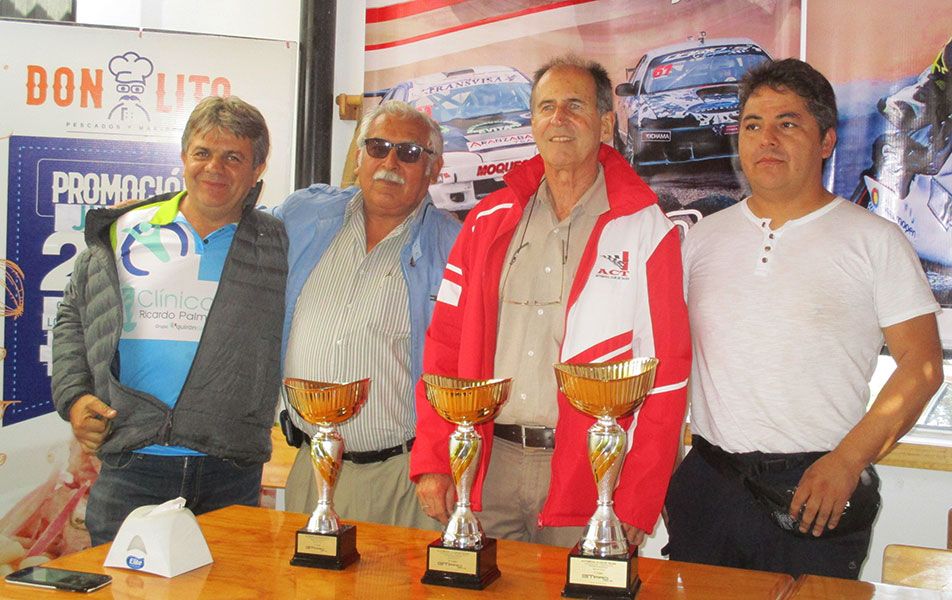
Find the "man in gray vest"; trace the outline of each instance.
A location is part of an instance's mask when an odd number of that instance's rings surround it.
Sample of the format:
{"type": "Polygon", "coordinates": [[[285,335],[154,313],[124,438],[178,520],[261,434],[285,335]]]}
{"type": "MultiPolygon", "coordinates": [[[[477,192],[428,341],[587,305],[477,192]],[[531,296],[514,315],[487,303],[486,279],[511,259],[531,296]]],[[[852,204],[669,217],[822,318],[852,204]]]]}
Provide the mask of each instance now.
{"type": "MultiPolygon", "coordinates": [[[[343,518],[430,529],[438,525],[419,508],[407,472],[416,423],[414,388],[421,374],[423,340],[448,255],[461,225],[450,214],[435,208],[428,194],[428,186],[437,180],[442,164],[442,135],[438,124],[406,103],[391,100],[373,109],[363,119],[358,136],[357,186],[344,189],[321,184],[297,191],[273,213],[284,221],[290,238],[288,291],[286,300],[284,372],[287,377],[342,382],[371,378],[369,399],[356,417],[340,426],[346,450],[334,497],[335,508],[343,518]]],[[[291,511],[310,512],[317,503],[315,480],[306,444],[299,452],[286,487],[286,507],[291,511]]]]}
{"type": "Polygon", "coordinates": [[[94,210],[88,215],[85,233],[87,249],[78,256],[54,325],[52,391],[57,412],[70,422],[75,436],[87,451],[98,453],[103,466],[88,500],[86,521],[94,545],[111,541],[123,520],[134,508],[184,496],[191,511],[200,513],[234,504],[257,505],[263,464],[270,458],[270,435],[280,380],[279,358],[287,259],[287,239],[280,221],[254,208],[269,148],[267,123],[257,109],[235,97],[201,100],[190,116],[181,141],[186,190],[111,209],[94,210]]]}

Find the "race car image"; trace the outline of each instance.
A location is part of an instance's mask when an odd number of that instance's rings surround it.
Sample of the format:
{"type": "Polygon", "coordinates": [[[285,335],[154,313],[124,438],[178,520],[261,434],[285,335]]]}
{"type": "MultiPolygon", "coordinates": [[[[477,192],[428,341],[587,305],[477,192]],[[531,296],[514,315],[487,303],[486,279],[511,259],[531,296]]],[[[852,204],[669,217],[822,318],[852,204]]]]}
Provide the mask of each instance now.
{"type": "Polygon", "coordinates": [[[635,168],[733,158],[736,154],[736,138],[738,131],[738,82],[749,69],[770,59],[762,48],[748,38],[723,38],[706,40],[702,37],[698,40],[658,48],[645,54],[633,68],[626,69],[628,81],[617,86],[614,91],[621,99],[616,145],[635,168]]]}
{"type": "Polygon", "coordinates": [[[863,172],[851,199],[874,213],[898,224],[917,251],[936,297],[943,306],[952,307],[952,76],[948,67],[952,59],[952,38],[940,51],[935,61],[910,84],[879,100],[877,108],[887,124],[884,132],[872,145],[872,165],[863,172]]]}
{"type": "Polygon", "coordinates": [[[444,165],[437,183],[430,187],[431,196],[438,207],[453,211],[468,211],[483,197],[504,186],[502,178],[510,169],[535,155],[537,151],[530,129],[530,103],[531,83],[526,76],[514,68],[503,66],[480,66],[431,74],[400,83],[386,91],[382,101],[392,99],[403,100],[433,117],[441,126],[444,138],[444,165]]]}

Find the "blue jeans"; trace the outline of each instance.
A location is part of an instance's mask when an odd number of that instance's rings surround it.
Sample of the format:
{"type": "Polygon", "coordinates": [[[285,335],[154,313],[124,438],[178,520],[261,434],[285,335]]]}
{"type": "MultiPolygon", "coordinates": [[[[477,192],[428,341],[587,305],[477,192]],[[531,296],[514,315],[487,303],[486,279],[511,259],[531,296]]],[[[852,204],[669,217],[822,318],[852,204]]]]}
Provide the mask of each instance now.
{"type": "Polygon", "coordinates": [[[259,502],[262,467],[262,463],[248,463],[240,464],[235,461],[208,456],[192,456],[172,457],[151,455],[131,452],[100,456],[102,467],[98,478],[91,488],[86,511],[86,523],[93,545],[111,542],[126,516],[137,507],[162,503],[180,496],[186,498],[186,506],[196,515],[235,504],[257,506],[259,502]]]}

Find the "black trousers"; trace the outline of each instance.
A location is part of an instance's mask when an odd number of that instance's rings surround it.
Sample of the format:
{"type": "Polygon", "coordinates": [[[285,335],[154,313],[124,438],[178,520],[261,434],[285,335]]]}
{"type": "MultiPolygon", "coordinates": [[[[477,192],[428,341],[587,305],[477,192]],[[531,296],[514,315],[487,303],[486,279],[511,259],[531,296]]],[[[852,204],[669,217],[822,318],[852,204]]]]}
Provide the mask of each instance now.
{"type": "Polygon", "coordinates": [[[672,477],[666,500],[669,540],[667,548],[670,558],[674,560],[767,571],[787,573],[794,577],[809,574],[856,579],[868,552],[872,527],[845,535],[816,538],[801,537],[785,531],[775,524],[740,481],[728,478],[706,462],[696,451],[691,450],[672,477]]]}

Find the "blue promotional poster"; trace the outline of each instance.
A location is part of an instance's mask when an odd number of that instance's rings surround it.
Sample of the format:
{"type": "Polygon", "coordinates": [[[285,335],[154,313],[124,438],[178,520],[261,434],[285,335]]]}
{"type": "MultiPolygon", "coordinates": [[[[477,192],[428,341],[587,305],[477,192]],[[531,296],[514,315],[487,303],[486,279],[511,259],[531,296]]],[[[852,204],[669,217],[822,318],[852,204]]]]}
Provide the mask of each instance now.
{"type": "Polygon", "coordinates": [[[67,281],[75,255],[84,247],[83,233],[87,211],[131,199],[143,199],[160,193],[182,190],[180,148],[174,144],[12,136],[9,143],[9,185],[7,205],[7,236],[6,259],[22,272],[21,315],[9,321],[4,332],[7,375],[4,379],[3,399],[19,401],[8,407],[4,415],[4,424],[9,425],[51,412],[53,408],[49,396],[50,356],[50,330],[55,320],[56,307],[67,281]]]}

